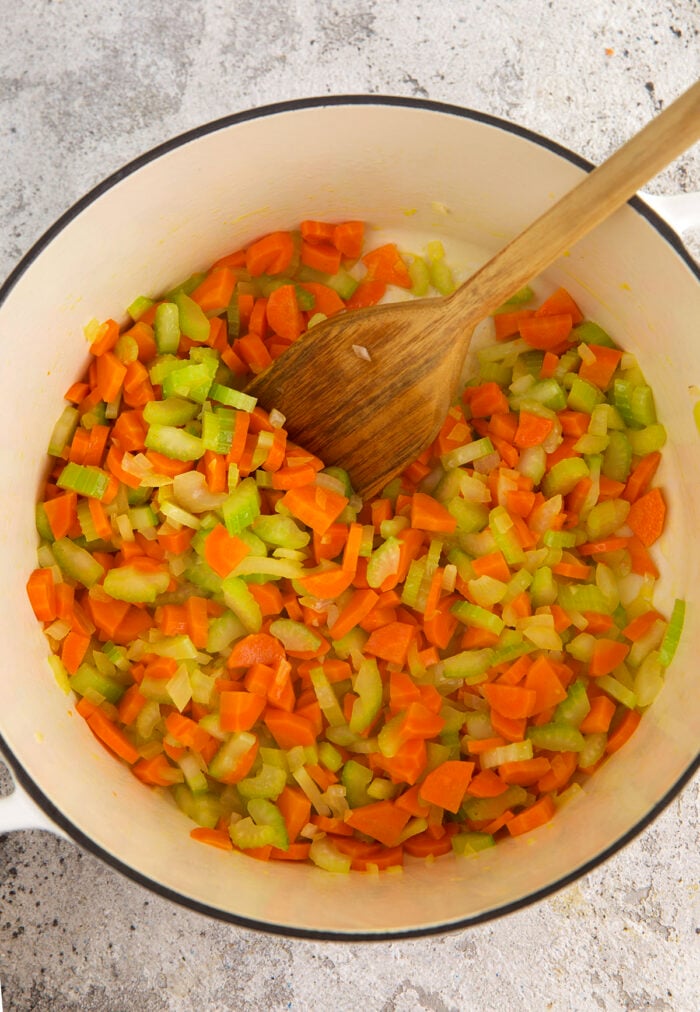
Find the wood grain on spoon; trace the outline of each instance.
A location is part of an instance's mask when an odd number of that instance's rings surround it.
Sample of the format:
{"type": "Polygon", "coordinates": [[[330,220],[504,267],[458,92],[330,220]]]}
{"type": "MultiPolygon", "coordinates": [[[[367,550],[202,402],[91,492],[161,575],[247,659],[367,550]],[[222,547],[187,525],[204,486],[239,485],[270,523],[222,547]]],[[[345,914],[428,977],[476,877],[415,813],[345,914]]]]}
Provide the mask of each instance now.
{"type": "Polygon", "coordinates": [[[247,389],[267,409],[278,408],[286,417],[286,427],[294,440],[320,456],[328,464],[339,464],[348,470],[355,488],[363,497],[377,493],[432,442],[458,392],[461,371],[475,325],[629,199],[643,185],[700,137],[700,85],[699,81],[492,258],[450,296],[390,304],[337,315],[308,332],[269,367],[250,382],[247,389]]]}

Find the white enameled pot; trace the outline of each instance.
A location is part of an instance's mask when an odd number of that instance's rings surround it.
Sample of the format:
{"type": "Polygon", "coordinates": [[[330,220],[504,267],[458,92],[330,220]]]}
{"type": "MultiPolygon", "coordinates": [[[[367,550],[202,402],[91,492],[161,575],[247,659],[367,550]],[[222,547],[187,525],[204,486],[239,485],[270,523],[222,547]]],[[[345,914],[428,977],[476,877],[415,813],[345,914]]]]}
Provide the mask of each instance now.
{"type": "Polygon", "coordinates": [[[410,100],[355,97],[294,102],[224,119],[182,136],[127,166],[72,208],[25,257],[0,291],[0,473],[6,493],[0,524],[0,744],[16,775],[18,791],[0,802],[0,829],[42,826],[65,833],[137,881],[203,912],[254,927],[310,937],[367,939],[405,936],[462,927],[539,899],[596,865],[642,829],[680,789],[697,767],[700,714],[696,660],[700,653],[700,457],[693,415],[693,384],[700,384],[700,288],[697,269],[675,234],[638,198],[557,262],[540,283],[541,292],[563,283],[590,316],[636,354],[656,393],[657,409],[670,434],[661,477],[671,507],[667,532],[655,551],[663,571],[658,600],[667,610],[675,597],[687,599],[686,629],[664,688],[627,744],[546,827],[473,858],[408,863],[401,874],[340,876],[288,863],[263,863],[193,843],[182,813],[156,793],[147,790],[99,745],[54,681],[46,660],[47,647],[23,589],[35,561],[34,503],[45,471],[45,448],[65,390],[86,366],[86,347],[81,329],[90,318],[124,317],[124,309],[138,293],[154,294],[267,230],[293,226],[303,218],[362,219],[407,250],[419,251],[430,238],[442,238],[452,263],[463,277],[577,182],[589,166],[554,143],[516,127],[467,110],[410,100]]]}

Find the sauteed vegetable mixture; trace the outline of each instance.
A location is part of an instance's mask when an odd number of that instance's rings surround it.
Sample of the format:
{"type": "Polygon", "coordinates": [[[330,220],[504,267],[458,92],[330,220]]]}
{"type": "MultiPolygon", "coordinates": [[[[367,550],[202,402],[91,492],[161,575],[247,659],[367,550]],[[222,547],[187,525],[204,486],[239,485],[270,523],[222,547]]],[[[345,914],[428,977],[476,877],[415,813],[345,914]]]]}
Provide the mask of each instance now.
{"type": "Polygon", "coordinates": [[[654,607],[654,544],[664,529],[667,502],[655,479],[666,435],[638,364],[560,288],[538,305],[530,288],[517,293],[493,318],[494,339],[478,352],[478,367],[432,445],[373,501],[360,502],[347,475],[290,442],[280,412],[263,410],[243,390],[248,376],[263,369],[309,328],[332,314],[379,302],[391,285],[421,295],[454,285],[439,242],[430,244],[426,256],[403,256],[392,242],[363,254],[363,223],[304,221],[298,231],[267,234],[156,299],[136,298],[124,328],[112,319],[88,327],[92,358],[85,376],[71,387],[50,441],[50,473],[37,509],[38,567],[28,579],[29,600],[49,639],[53,671],[98,739],[145,784],[164,790],[194,823],[193,838],[262,859],[309,861],[330,871],[376,870],[452,852],[468,855],[543,825],[629,739],[662,685],[683,625],[682,601],[665,617],[654,607]]]}

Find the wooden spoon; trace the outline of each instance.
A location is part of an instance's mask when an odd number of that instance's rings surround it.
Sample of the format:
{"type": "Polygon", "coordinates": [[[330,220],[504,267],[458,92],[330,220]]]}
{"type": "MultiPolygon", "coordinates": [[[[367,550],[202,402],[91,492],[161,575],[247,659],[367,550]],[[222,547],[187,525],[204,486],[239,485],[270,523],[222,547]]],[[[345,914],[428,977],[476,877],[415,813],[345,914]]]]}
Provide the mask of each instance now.
{"type": "Polygon", "coordinates": [[[474,326],[618,208],[644,184],[700,137],[700,85],[699,81],[492,258],[449,297],[407,301],[341,314],[315,326],[246,387],[266,409],[278,408],[285,416],[290,437],[329,463],[346,467],[357,492],[365,497],[377,493],[433,441],[456,394],[474,326]]]}

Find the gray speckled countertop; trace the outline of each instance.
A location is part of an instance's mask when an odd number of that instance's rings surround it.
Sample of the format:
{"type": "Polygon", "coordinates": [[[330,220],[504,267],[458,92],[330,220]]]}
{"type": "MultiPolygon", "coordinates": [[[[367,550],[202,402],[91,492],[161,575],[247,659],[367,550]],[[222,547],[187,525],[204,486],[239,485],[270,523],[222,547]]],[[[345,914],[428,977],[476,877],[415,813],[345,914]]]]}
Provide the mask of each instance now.
{"type": "MultiPolygon", "coordinates": [[[[307,95],[364,92],[419,96],[461,104],[519,122],[598,162],[700,75],[700,5],[694,0],[353,0],[171,0],[168,5],[122,0],[7,0],[2,5],[3,44],[0,54],[0,274],[4,277],[53,220],[94,184],[138,154],[200,122],[269,102],[307,95]]],[[[442,937],[388,944],[323,944],[258,934],[204,918],[147,892],[64,840],[36,831],[0,836],[0,978],[5,1009],[59,1012],[187,1012],[191,1010],[433,1010],[696,1009],[700,1003],[700,858],[698,852],[698,783],[696,779],[641,836],[602,867],[546,901],[486,925],[442,937]]],[[[655,180],[650,189],[661,194],[700,189],[700,150],[696,147],[655,180]]]]}

